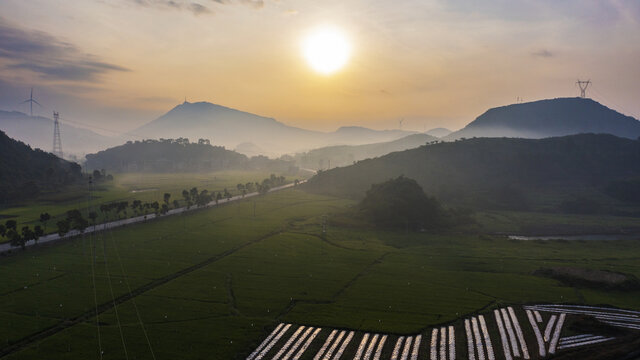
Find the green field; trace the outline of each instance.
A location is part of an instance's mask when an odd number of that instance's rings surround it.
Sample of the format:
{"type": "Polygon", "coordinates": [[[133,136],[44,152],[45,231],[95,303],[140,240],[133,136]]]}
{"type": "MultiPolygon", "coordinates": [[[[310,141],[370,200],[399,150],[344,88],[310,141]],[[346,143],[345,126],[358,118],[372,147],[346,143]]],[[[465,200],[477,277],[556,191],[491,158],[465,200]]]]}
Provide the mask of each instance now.
{"type": "Polygon", "coordinates": [[[28,250],[0,259],[0,352],[28,336],[58,325],[61,331],[29,341],[5,359],[97,359],[99,337],[104,359],[124,359],[126,354],[130,359],[152,359],[150,346],[157,359],[243,359],[279,321],[400,334],[416,333],[434,325],[452,322],[464,315],[506,304],[541,302],[592,304],[606,304],[640,311],[640,291],[621,292],[567,287],[556,281],[531,275],[539,267],[572,266],[622,272],[640,277],[640,241],[511,241],[502,237],[444,234],[401,233],[334,225],[330,220],[326,235],[322,236],[322,224],[327,215],[344,212],[353,201],[308,194],[297,190],[288,190],[186,215],[166,217],[144,224],[28,250]],[[135,295],[113,306],[113,299],[131,293],[135,295]],[[96,303],[103,311],[96,320],[94,315],[96,303]]]}
{"type": "MultiPolygon", "coordinates": [[[[270,172],[250,171],[221,171],[210,173],[190,173],[178,174],[138,173],[116,174],[113,181],[96,183],[89,193],[89,184],[72,186],[59,192],[43,194],[36,199],[28,202],[7,207],[0,207],[0,221],[4,222],[8,219],[15,219],[20,226],[25,225],[35,226],[40,224],[38,220],[41,213],[47,212],[53,217],[49,222],[49,232],[55,230],[55,223],[65,216],[66,211],[73,209],[80,209],[86,216],[91,193],[91,201],[94,206],[108,202],[140,200],[144,202],[163,201],[164,192],[172,194],[171,201],[175,199],[182,200],[182,190],[196,187],[200,190],[206,189],[210,192],[220,192],[226,189],[233,194],[238,194],[237,183],[259,182],[270,176],[270,172]]],[[[293,181],[294,177],[288,176],[287,181],[293,181]]],[[[7,241],[0,237],[0,241],[7,241]]]]}

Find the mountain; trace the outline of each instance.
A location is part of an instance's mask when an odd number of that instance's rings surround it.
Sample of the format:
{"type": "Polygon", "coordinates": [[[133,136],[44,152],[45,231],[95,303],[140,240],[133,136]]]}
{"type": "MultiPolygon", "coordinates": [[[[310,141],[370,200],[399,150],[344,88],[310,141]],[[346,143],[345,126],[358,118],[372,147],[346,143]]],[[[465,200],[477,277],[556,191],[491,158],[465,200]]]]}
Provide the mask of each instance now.
{"type": "Polygon", "coordinates": [[[267,170],[281,173],[294,174],[297,170],[293,163],[282,160],[274,160],[261,156],[249,158],[244,155],[220,146],[212,146],[207,140],[192,144],[185,138],[173,139],[130,141],[125,144],[87,155],[85,167],[89,170],[98,170],[105,169],[110,172],[206,172],[233,169],[267,170]]]}
{"type": "Polygon", "coordinates": [[[452,133],[452,131],[448,129],[444,128],[435,128],[425,132],[425,134],[433,136],[438,138],[442,138],[452,133]]]}
{"type": "Polygon", "coordinates": [[[375,130],[358,126],[344,126],[329,134],[330,143],[339,144],[348,144],[355,145],[373,143],[392,141],[418,132],[413,131],[405,131],[397,129],[389,130],[375,130]]]}
{"type": "Polygon", "coordinates": [[[378,157],[396,151],[400,151],[418,147],[432,141],[438,140],[438,138],[424,134],[414,134],[392,141],[361,145],[346,145],[332,146],[315,149],[304,153],[299,153],[293,156],[293,158],[298,166],[311,169],[323,169],[329,166],[334,167],[345,166],[364,159],[378,157]]]}
{"type": "Polygon", "coordinates": [[[381,131],[368,129],[360,127],[345,127],[331,133],[312,131],[286,125],[273,119],[206,102],[198,102],[194,103],[184,102],[157,119],[152,121],[133,131],[136,136],[147,138],[174,138],[185,137],[193,140],[202,139],[209,139],[211,143],[252,153],[257,149],[262,149],[262,153],[270,156],[309,150],[315,148],[329,145],[348,144],[352,145],[394,140],[412,133],[398,130],[387,130],[381,131]]]}
{"type": "Polygon", "coordinates": [[[272,119],[206,102],[189,103],[189,101],[177,106],[161,117],[133,131],[136,135],[148,138],[173,138],[184,137],[192,140],[207,139],[212,143],[234,149],[238,144],[250,143],[259,148],[269,149],[274,152],[285,152],[292,148],[304,148],[318,141],[314,140],[322,135],[322,133],[291,127],[272,119]]]}
{"type": "Polygon", "coordinates": [[[600,202],[605,206],[628,198],[622,193],[614,193],[619,184],[625,184],[631,190],[640,186],[640,141],[621,138],[606,134],[582,134],[569,136],[540,139],[498,138],[480,138],[451,142],[444,142],[389,154],[378,158],[361,161],[351,166],[323,171],[304,184],[310,191],[333,195],[361,198],[370,186],[402,175],[414,179],[424,188],[425,192],[451,204],[483,208],[530,209],[559,209],[562,201],[583,201],[586,196],[587,203],[600,202]]]}
{"type": "Polygon", "coordinates": [[[43,191],[58,191],[62,186],[74,183],[81,179],[81,168],[78,164],[59,159],[54,155],[38,149],[34,149],[22,142],[13,139],[0,130],[0,202],[21,201],[32,197],[43,191]]]}
{"type": "MultiPolygon", "coordinates": [[[[54,124],[52,119],[40,116],[30,116],[21,112],[13,111],[4,111],[0,110],[0,129],[5,132],[9,136],[24,142],[35,148],[39,148],[47,151],[52,148],[53,140],[53,130],[54,124]]],[[[62,120],[60,128],[63,151],[66,157],[72,154],[78,156],[82,156],[87,153],[98,151],[117,144],[122,140],[101,135],[89,130],[75,127],[66,123],[62,120]]]]}
{"type": "Polygon", "coordinates": [[[593,100],[584,98],[559,98],[511,105],[489,109],[464,128],[447,136],[447,140],[476,137],[509,137],[540,138],[585,133],[605,133],[628,138],[635,139],[640,136],[640,121],[611,109],[593,100]]]}

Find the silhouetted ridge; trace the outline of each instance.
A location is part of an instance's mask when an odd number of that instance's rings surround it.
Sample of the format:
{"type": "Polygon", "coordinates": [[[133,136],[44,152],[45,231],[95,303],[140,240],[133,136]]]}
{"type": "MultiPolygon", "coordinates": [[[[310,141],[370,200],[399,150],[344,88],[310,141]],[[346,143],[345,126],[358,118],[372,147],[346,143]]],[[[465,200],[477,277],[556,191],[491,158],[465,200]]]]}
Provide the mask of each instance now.
{"type": "Polygon", "coordinates": [[[8,137],[4,132],[0,130],[0,201],[21,201],[32,197],[43,191],[59,190],[64,185],[75,183],[81,179],[81,167],[77,164],[60,159],[54,155],[38,149],[33,149],[24,143],[8,137]]]}
{"type": "Polygon", "coordinates": [[[449,135],[446,139],[456,139],[464,137],[513,137],[538,138],[586,133],[604,133],[634,139],[640,136],[640,121],[611,109],[591,99],[579,98],[557,98],[526,103],[510,105],[489,109],[464,128],[449,135]]]}

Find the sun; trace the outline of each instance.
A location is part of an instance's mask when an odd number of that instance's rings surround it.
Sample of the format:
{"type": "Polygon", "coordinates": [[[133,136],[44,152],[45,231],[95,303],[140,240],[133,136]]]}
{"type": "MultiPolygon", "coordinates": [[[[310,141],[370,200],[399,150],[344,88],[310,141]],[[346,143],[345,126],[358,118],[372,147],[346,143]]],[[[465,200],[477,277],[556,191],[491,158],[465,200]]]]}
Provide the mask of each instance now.
{"type": "Polygon", "coordinates": [[[340,29],[330,26],[323,26],[312,31],[303,39],[302,48],[303,56],[311,67],[316,71],[323,74],[328,75],[337,71],[343,67],[347,62],[350,56],[351,48],[346,36],[340,29]]]}

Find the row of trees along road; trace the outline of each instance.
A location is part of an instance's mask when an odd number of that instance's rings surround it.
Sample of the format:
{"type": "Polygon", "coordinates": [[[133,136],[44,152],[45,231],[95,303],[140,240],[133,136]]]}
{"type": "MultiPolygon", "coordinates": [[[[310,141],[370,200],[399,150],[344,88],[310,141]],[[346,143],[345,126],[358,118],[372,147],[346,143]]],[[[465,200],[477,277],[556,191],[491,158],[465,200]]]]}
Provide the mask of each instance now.
{"type": "MultiPolygon", "coordinates": [[[[98,208],[105,222],[129,217],[129,215],[137,216],[146,215],[153,213],[157,215],[165,215],[171,208],[176,209],[182,205],[178,199],[171,200],[172,196],[170,193],[164,193],[162,203],[157,201],[149,202],[144,202],[140,200],[122,201],[101,204],[98,208]]],[[[36,243],[46,233],[47,225],[51,218],[50,213],[41,213],[39,220],[42,225],[37,225],[32,229],[28,226],[24,226],[19,230],[16,220],[7,220],[5,224],[0,224],[0,236],[9,240],[12,246],[24,249],[27,242],[32,240],[36,243]]],[[[83,233],[88,226],[95,225],[99,214],[90,209],[86,219],[78,208],[66,212],[65,216],[56,223],[58,235],[63,236],[74,229],[83,233]]],[[[188,208],[194,205],[198,207],[204,206],[214,200],[218,203],[222,199],[230,199],[233,195],[226,188],[220,192],[210,192],[205,189],[200,191],[196,186],[188,190],[182,190],[183,204],[188,208]]],[[[248,182],[244,184],[240,183],[236,186],[239,194],[243,196],[251,192],[257,191],[261,194],[267,193],[270,189],[286,184],[285,176],[278,176],[271,174],[269,178],[265,178],[262,182],[248,182]]],[[[296,178],[295,185],[300,182],[296,178]]]]}

